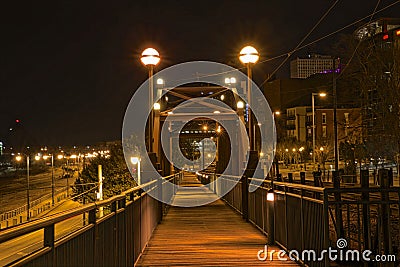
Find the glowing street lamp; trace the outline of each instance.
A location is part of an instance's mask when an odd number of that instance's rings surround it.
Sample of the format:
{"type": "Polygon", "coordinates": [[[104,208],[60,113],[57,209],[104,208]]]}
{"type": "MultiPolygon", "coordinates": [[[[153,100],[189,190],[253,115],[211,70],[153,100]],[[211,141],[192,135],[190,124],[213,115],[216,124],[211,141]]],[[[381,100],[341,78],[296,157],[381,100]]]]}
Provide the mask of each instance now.
{"type": "Polygon", "coordinates": [[[244,102],[242,101],[238,101],[237,104],[237,108],[239,109],[243,109],[244,107],[244,102]]]}
{"type": "Polygon", "coordinates": [[[131,157],[130,159],[132,164],[135,165],[137,164],[138,165],[137,174],[138,181],[138,185],[141,185],[141,180],[140,165],[140,158],[138,157],[131,157]]]}
{"type": "Polygon", "coordinates": [[[160,110],[161,108],[161,107],[160,103],[156,102],[156,104],[155,102],[153,106],[154,110],[160,110]]]}
{"type": "MultiPolygon", "coordinates": [[[[253,47],[251,46],[246,46],[240,51],[239,58],[241,62],[247,66],[247,93],[248,103],[251,108],[251,79],[252,81],[251,65],[256,63],[257,62],[259,58],[259,54],[257,50],[253,47]]],[[[249,140],[250,138],[250,150],[254,150],[255,148],[255,138],[253,135],[255,131],[253,128],[252,121],[252,113],[250,108],[249,110],[248,115],[249,140]]]]}
{"type": "Polygon", "coordinates": [[[153,106],[153,74],[154,66],[156,66],[160,61],[160,56],[158,52],[158,51],[153,48],[146,48],[142,53],[141,57],[141,61],[147,68],[148,66],[149,76],[149,106],[150,110],[148,136],[148,151],[152,153],[153,147],[152,148],[153,131],[153,116],[154,116],[152,108],[153,106]]]}

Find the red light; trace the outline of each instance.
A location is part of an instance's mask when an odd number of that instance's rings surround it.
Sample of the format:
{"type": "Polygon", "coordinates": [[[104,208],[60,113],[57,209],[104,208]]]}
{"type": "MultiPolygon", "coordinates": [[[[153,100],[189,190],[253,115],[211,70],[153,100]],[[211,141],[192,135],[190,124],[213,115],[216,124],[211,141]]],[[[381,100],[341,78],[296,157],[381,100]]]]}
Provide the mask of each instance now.
{"type": "Polygon", "coordinates": [[[400,35],[400,30],[397,30],[396,33],[396,35],[400,35]]]}
{"type": "Polygon", "coordinates": [[[383,36],[383,40],[386,40],[390,37],[388,36],[390,35],[386,34],[384,35],[383,36]]]}
{"type": "Polygon", "coordinates": [[[18,123],[21,121],[18,119],[16,119],[15,122],[18,123]]]}

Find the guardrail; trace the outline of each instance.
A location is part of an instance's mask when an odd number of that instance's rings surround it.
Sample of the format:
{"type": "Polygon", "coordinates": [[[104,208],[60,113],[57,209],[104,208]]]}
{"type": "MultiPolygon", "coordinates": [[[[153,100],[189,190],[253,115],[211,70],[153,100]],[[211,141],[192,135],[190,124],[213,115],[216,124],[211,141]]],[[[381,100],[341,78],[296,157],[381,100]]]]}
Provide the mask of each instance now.
{"type": "Polygon", "coordinates": [[[14,240],[24,235],[33,233],[39,230],[43,230],[43,246],[16,260],[7,264],[6,266],[19,266],[23,265],[36,266],[132,266],[137,260],[148,242],[155,227],[162,218],[164,208],[160,202],[150,196],[150,191],[163,199],[171,199],[176,192],[167,189],[166,186],[172,186],[167,181],[178,184],[182,176],[181,172],[173,175],[144,184],[128,190],[121,194],[105,200],[85,205],[75,209],[43,218],[4,230],[0,232],[0,243],[14,240]],[[78,218],[82,222],[78,229],[57,238],[56,224],[66,223],[73,218],[78,218]],[[99,217],[99,211],[102,207],[105,216],[99,217]]]}

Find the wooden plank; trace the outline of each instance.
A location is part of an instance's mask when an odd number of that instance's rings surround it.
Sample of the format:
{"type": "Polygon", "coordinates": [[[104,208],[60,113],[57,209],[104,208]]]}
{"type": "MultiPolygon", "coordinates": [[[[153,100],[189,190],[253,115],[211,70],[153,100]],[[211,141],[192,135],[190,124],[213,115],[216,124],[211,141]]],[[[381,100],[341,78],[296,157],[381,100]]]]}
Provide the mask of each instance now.
{"type": "MultiPolygon", "coordinates": [[[[135,266],[252,266],[259,265],[282,266],[293,266],[298,264],[291,261],[279,261],[276,254],[273,255],[273,261],[259,261],[257,257],[258,251],[264,249],[267,239],[262,233],[249,223],[245,222],[240,215],[235,212],[222,201],[219,200],[205,206],[189,208],[177,207],[173,206],[154,232],[151,240],[135,266]]],[[[204,193],[209,195],[211,191],[205,192],[204,187],[200,189],[200,184],[194,175],[185,174],[183,185],[191,187],[190,192],[190,197],[204,197],[204,193]],[[198,193],[195,191],[195,187],[199,187],[198,193]]],[[[175,201],[179,201],[180,197],[188,197],[188,190],[182,190],[177,193],[175,201]]],[[[276,246],[268,248],[268,251],[279,250],[276,246]]]]}

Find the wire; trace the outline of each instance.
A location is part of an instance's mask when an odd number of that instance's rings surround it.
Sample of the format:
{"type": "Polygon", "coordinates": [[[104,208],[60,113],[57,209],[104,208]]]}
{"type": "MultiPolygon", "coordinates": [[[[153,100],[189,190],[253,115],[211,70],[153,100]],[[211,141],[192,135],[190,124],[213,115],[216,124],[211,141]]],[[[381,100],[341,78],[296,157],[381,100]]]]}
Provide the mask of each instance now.
{"type": "Polygon", "coordinates": [[[325,18],[336,5],[339,1],[340,0],[336,0],[331,6],[323,15],[318,21],[312,28],[302,39],[298,44],[291,52],[287,53],[287,56],[272,73],[268,78],[264,80],[264,81],[260,86],[262,87],[270,78],[271,77],[285,64],[290,57],[303,43],[310,35],[319,25],[325,18]]]}
{"type": "MultiPolygon", "coordinates": [[[[350,58],[345,66],[341,72],[335,78],[336,80],[340,78],[346,70],[350,64],[354,57],[361,43],[361,39],[360,38],[350,58]]],[[[380,0],[378,0],[376,5],[370,17],[369,22],[370,23],[372,21],[373,17],[376,13],[376,11],[380,3],[380,0]]],[[[398,0],[397,2],[399,2],[398,0]]]]}
{"type": "MultiPolygon", "coordinates": [[[[312,41],[302,46],[299,46],[289,52],[283,53],[274,57],[259,61],[257,64],[266,63],[283,57],[290,57],[294,53],[307,47],[323,40],[348,28],[366,19],[371,18],[375,15],[399,3],[400,0],[398,0],[390,4],[370,14],[353,22],[319,38],[312,41]]],[[[199,75],[198,78],[211,77],[234,72],[238,70],[245,70],[247,67],[240,67],[233,70],[210,74],[204,75],[199,75]]],[[[269,77],[268,79],[264,80],[260,86],[260,87],[269,81],[269,77]]],[[[279,69],[284,63],[283,63],[272,73],[276,73],[279,69]]],[[[332,7],[336,4],[336,1],[332,7]]],[[[285,63],[287,60],[285,58],[285,63]]],[[[306,35],[312,34],[311,33],[306,35]]],[[[323,17],[320,18],[323,19],[323,17]]],[[[272,77],[272,75],[269,76],[272,77]]],[[[313,28],[314,29],[315,25],[313,28]]],[[[301,45],[301,41],[300,44],[301,45]]]]}

